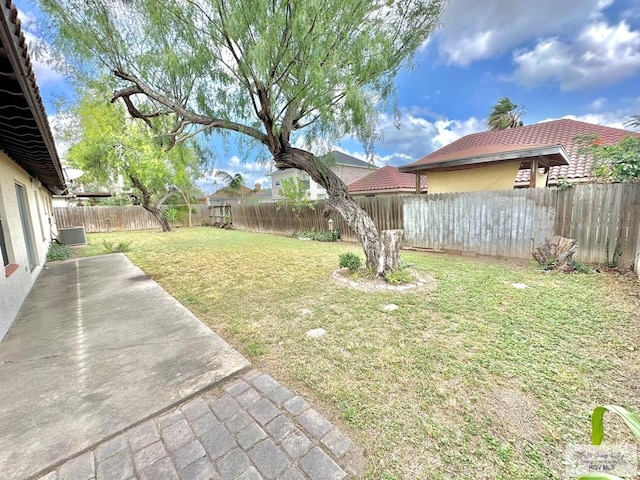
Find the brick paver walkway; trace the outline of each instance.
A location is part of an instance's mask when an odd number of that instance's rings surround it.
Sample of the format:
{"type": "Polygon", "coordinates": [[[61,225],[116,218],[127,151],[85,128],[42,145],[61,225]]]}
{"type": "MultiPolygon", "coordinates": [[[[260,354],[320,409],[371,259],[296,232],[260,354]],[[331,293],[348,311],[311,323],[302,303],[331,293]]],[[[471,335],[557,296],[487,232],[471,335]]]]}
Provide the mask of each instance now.
{"type": "Polygon", "coordinates": [[[68,461],[44,476],[40,480],[233,480],[299,480],[338,480],[357,477],[361,466],[361,454],[355,449],[347,436],[299,397],[268,375],[254,370],[224,386],[223,391],[217,390],[207,392],[168,412],[133,427],[87,452],[68,461]]]}

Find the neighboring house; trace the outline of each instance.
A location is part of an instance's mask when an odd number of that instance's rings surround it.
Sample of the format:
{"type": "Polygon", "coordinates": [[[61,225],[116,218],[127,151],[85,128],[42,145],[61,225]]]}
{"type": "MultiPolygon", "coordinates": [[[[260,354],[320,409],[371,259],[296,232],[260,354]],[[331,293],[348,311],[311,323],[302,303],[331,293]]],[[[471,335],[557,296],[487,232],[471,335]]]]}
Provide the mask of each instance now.
{"type": "Polygon", "coordinates": [[[533,125],[502,130],[481,132],[465,136],[438,150],[410,164],[399,167],[399,171],[427,177],[429,194],[438,193],[506,189],[517,187],[541,188],[557,184],[562,179],[572,182],[586,182],[591,180],[591,160],[580,154],[580,136],[595,135],[601,144],[615,144],[628,135],[638,135],[634,132],[567,119],[561,119],[533,125]],[[530,175],[530,171],[537,171],[535,176],[530,175]]]}
{"type": "Polygon", "coordinates": [[[60,163],[40,95],[15,6],[9,1],[3,1],[0,5],[0,72],[1,78],[0,107],[0,256],[3,261],[4,275],[0,275],[0,340],[4,337],[14,320],[26,296],[40,272],[45,260],[52,233],[56,234],[51,195],[63,192],[66,187],[60,163]]]}
{"type": "MultiPolygon", "coordinates": [[[[329,168],[347,185],[348,185],[366,176],[379,168],[370,162],[363,161],[338,151],[333,151],[318,158],[329,166],[329,168]]],[[[282,184],[282,180],[290,178],[297,178],[305,183],[309,191],[310,200],[322,199],[327,197],[326,190],[309,177],[308,173],[297,169],[284,169],[282,170],[277,170],[269,174],[272,180],[272,198],[276,200],[280,199],[279,191],[282,184]]]]}
{"type": "MultiPolygon", "coordinates": [[[[401,173],[396,166],[385,166],[356,181],[349,185],[349,193],[353,196],[360,196],[373,197],[408,194],[414,194],[416,191],[416,180],[417,176],[409,173],[401,173]]],[[[420,193],[426,193],[426,180],[425,176],[420,176],[421,183],[420,188],[420,193]]]]}

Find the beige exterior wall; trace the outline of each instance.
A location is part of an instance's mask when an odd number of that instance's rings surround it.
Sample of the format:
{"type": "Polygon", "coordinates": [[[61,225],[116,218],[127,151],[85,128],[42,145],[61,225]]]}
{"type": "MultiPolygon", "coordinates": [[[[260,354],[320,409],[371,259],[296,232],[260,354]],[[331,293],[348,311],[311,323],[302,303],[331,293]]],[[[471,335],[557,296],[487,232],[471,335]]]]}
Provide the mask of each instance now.
{"type": "Polygon", "coordinates": [[[377,169],[373,165],[370,167],[359,167],[344,165],[336,165],[329,168],[340,178],[341,178],[346,185],[349,185],[358,180],[370,174],[377,169]]]}
{"type": "Polygon", "coordinates": [[[548,177],[548,169],[546,174],[544,171],[540,169],[536,172],[536,188],[545,188],[547,187],[548,177]]]}
{"type": "Polygon", "coordinates": [[[0,215],[4,232],[4,238],[7,248],[8,260],[11,265],[17,265],[17,269],[7,276],[5,271],[0,273],[0,341],[4,336],[15,319],[23,301],[41,270],[45,261],[50,239],[51,226],[55,230],[55,225],[50,226],[49,221],[54,222],[51,194],[47,189],[31,179],[27,173],[0,151],[0,215]],[[37,266],[30,268],[24,234],[18,207],[15,184],[22,185],[27,198],[37,266]]]}
{"type": "Polygon", "coordinates": [[[494,164],[462,170],[435,172],[427,172],[428,188],[428,194],[474,191],[484,191],[510,189],[514,188],[514,183],[521,161],[517,161],[494,164]]]}

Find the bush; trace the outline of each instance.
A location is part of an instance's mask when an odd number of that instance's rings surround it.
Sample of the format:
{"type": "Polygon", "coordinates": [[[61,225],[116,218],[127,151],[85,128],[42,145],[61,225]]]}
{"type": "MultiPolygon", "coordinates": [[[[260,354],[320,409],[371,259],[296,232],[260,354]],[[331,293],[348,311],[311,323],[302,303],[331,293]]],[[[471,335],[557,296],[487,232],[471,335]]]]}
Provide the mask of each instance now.
{"type": "Polygon", "coordinates": [[[51,261],[64,260],[68,259],[73,256],[73,251],[69,246],[62,244],[55,243],[51,243],[46,257],[47,261],[51,261]]]}
{"type": "Polygon", "coordinates": [[[387,282],[393,284],[404,284],[408,283],[412,281],[413,277],[410,271],[405,268],[401,267],[389,272],[385,272],[384,276],[387,282]]]}
{"type": "Polygon", "coordinates": [[[316,241],[325,242],[334,242],[340,240],[340,234],[338,230],[334,230],[333,232],[326,232],[304,231],[300,231],[294,230],[288,234],[289,237],[296,238],[308,238],[316,241]]]}
{"type": "Polygon", "coordinates": [[[333,242],[337,241],[340,237],[339,238],[339,233],[336,229],[336,231],[330,232],[317,232],[315,233],[310,237],[314,240],[322,242],[333,242]]]}
{"type": "Polygon", "coordinates": [[[185,205],[172,205],[163,212],[164,218],[170,223],[179,223],[185,220],[188,214],[188,207],[185,205]]]}
{"type": "Polygon", "coordinates": [[[132,243],[131,241],[122,241],[116,242],[105,240],[103,240],[102,243],[104,250],[108,253],[122,253],[130,251],[132,243]]]}
{"type": "Polygon", "coordinates": [[[339,255],[339,268],[348,268],[352,272],[359,270],[362,266],[362,261],[360,257],[352,253],[347,253],[339,255]]]}

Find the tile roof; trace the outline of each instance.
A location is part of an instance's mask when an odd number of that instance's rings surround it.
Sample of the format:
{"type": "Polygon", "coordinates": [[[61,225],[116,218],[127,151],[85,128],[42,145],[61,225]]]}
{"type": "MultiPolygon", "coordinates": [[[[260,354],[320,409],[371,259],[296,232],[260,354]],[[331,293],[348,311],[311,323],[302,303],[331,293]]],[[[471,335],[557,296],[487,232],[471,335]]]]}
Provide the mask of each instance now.
{"type": "MultiPolygon", "coordinates": [[[[463,158],[474,152],[478,154],[486,153],[493,149],[497,152],[504,151],[507,146],[538,146],[559,145],[563,146],[569,157],[569,165],[551,167],[549,174],[549,180],[553,180],[563,177],[570,179],[590,179],[591,161],[578,153],[579,145],[575,136],[594,134],[604,145],[618,142],[628,135],[639,135],[638,133],[621,129],[603,126],[567,119],[560,119],[527,126],[495,131],[488,131],[467,135],[436,151],[404,167],[434,163],[459,157],[463,158]]],[[[516,183],[529,181],[529,170],[520,170],[516,179],[516,183]]]]}
{"type": "Polygon", "coordinates": [[[37,178],[53,192],[60,191],[66,188],[62,170],[48,122],[46,113],[39,90],[16,6],[9,0],[0,0],[0,76],[2,80],[0,91],[0,150],[2,150],[32,176],[37,178]]]}
{"type": "MultiPolygon", "coordinates": [[[[399,171],[397,167],[391,166],[385,166],[360,179],[349,185],[349,193],[388,191],[402,191],[415,192],[415,175],[408,173],[403,173],[399,171]]],[[[421,176],[421,190],[426,190],[426,176],[421,176]]]]}

